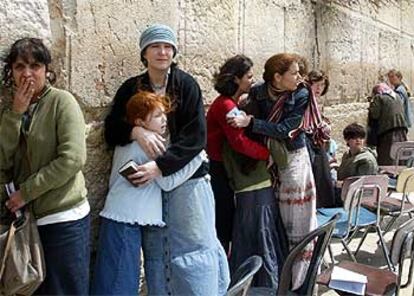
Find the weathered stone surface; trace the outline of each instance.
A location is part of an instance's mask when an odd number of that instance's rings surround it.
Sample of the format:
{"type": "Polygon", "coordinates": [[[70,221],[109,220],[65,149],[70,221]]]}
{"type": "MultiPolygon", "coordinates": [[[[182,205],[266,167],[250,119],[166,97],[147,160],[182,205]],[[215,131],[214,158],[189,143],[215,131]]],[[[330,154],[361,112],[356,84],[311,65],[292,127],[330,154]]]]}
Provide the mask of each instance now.
{"type": "Polygon", "coordinates": [[[51,35],[50,32],[50,24],[48,6],[48,1],[46,0],[33,1],[23,0],[15,0],[9,1],[1,1],[0,6],[0,52],[3,53],[16,39],[31,36],[37,36],[46,39],[49,44],[50,42],[51,35]]]}
{"type": "MultiPolygon", "coordinates": [[[[0,2],[0,54],[4,52],[15,39],[30,35],[45,38],[52,49],[55,69],[59,75],[58,86],[67,89],[73,93],[82,107],[89,128],[88,139],[88,160],[85,171],[94,217],[103,205],[111,162],[111,154],[107,149],[102,136],[104,118],[115,92],[124,80],[144,70],[139,57],[138,35],[150,24],[158,22],[168,24],[177,31],[179,52],[177,59],[182,68],[194,75],[201,85],[206,103],[211,101],[217,94],[213,89],[212,76],[225,59],[237,53],[244,53],[253,59],[256,78],[261,78],[264,62],[273,54],[284,51],[296,52],[308,58],[311,66],[325,70],[330,76],[331,88],[324,100],[326,115],[332,119],[334,128],[333,135],[339,144],[343,145],[341,132],[345,125],[354,121],[366,123],[366,96],[370,94],[373,85],[392,67],[401,69],[408,85],[413,89],[414,83],[414,2],[402,1],[377,9],[366,1],[278,0],[153,0],[149,1],[129,0],[118,1],[100,0],[9,0],[0,2]]],[[[340,146],[341,152],[346,147],[340,146]]]]}
{"type": "Polygon", "coordinates": [[[338,145],[337,155],[339,155],[339,161],[340,157],[347,149],[342,133],[343,129],[349,124],[356,122],[366,126],[367,121],[368,107],[368,103],[352,103],[350,104],[339,104],[330,106],[324,108],[324,115],[328,117],[333,123],[334,127],[331,135],[338,145]]]}

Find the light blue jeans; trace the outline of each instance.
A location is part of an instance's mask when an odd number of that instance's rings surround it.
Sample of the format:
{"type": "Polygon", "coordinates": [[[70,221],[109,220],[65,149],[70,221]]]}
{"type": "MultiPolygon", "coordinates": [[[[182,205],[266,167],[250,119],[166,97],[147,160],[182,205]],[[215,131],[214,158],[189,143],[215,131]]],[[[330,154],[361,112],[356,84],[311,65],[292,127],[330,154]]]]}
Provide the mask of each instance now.
{"type": "Polygon", "coordinates": [[[146,276],[149,295],[193,295],[220,296],[225,294],[230,280],[227,259],[223,249],[217,238],[215,227],[215,211],[213,194],[208,176],[196,179],[190,179],[173,191],[164,193],[163,198],[163,218],[167,226],[162,228],[154,227],[148,227],[143,233],[143,242],[146,276]]]}
{"type": "Polygon", "coordinates": [[[140,274],[140,256],[142,232],[146,228],[137,224],[131,224],[119,222],[104,218],[101,218],[100,233],[97,254],[94,271],[93,280],[91,286],[91,295],[138,295],[138,291],[139,285],[138,281],[140,274]]]}

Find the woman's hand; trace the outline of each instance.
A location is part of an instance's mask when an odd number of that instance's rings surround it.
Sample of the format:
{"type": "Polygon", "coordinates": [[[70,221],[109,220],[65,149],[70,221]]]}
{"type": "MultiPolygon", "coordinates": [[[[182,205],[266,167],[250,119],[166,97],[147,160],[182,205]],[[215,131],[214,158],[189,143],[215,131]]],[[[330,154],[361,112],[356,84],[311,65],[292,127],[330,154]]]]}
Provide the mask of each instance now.
{"type": "Polygon", "coordinates": [[[19,190],[14,192],[10,195],[8,202],[7,200],[6,203],[6,207],[13,213],[14,213],[25,205],[25,203],[23,199],[22,200],[21,191],[19,190]]]}
{"type": "Polygon", "coordinates": [[[16,90],[14,95],[12,108],[14,112],[22,113],[26,112],[33,96],[35,92],[34,82],[30,79],[25,78],[16,90]]]}
{"type": "Polygon", "coordinates": [[[249,115],[248,115],[243,111],[241,111],[241,114],[236,116],[231,116],[227,117],[227,123],[236,128],[242,128],[247,127],[250,123],[253,116],[249,115]]]}
{"type": "Polygon", "coordinates": [[[158,167],[155,161],[151,161],[149,162],[139,166],[136,173],[134,173],[128,176],[129,181],[132,183],[136,186],[140,186],[145,185],[149,183],[155,179],[157,177],[162,175],[162,173],[158,167]]]}
{"type": "Polygon", "coordinates": [[[165,152],[166,150],[164,143],[163,143],[165,139],[157,133],[148,130],[142,127],[137,126],[132,129],[132,138],[138,142],[138,143],[147,155],[149,158],[154,159],[165,152]]]}

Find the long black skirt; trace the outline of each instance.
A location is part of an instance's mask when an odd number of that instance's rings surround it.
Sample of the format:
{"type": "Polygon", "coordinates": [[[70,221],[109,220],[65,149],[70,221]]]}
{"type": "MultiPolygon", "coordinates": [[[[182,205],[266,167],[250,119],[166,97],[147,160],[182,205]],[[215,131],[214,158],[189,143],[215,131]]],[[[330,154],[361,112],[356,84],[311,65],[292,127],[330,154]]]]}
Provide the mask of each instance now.
{"type": "Polygon", "coordinates": [[[253,255],[258,255],[262,257],[263,261],[263,266],[253,279],[252,286],[263,287],[270,287],[276,290],[278,286],[281,269],[288,252],[287,240],[280,214],[274,191],[271,187],[247,192],[236,193],[236,208],[233,227],[232,246],[230,260],[230,269],[232,273],[249,257],[253,255]]]}
{"type": "MultiPolygon", "coordinates": [[[[377,144],[377,152],[378,156],[377,159],[378,165],[392,165],[396,164],[390,155],[391,147],[394,142],[403,142],[407,141],[407,128],[396,128],[382,134],[378,137],[377,144]]],[[[404,163],[400,163],[401,165],[404,163]]]]}
{"type": "Polygon", "coordinates": [[[234,191],[230,187],[228,177],[222,161],[216,161],[210,160],[210,166],[211,184],[214,196],[215,202],[216,224],[216,229],[218,238],[227,255],[229,251],[229,246],[231,241],[235,208],[234,197],[234,191]]]}

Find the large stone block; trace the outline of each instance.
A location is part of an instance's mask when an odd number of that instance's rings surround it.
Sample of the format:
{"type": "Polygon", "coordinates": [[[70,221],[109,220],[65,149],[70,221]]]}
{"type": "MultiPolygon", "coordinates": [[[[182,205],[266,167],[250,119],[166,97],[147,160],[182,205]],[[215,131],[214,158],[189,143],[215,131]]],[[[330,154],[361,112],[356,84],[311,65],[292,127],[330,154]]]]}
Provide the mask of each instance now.
{"type": "Polygon", "coordinates": [[[0,2],[0,52],[6,51],[15,40],[25,37],[35,37],[44,39],[46,44],[50,45],[51,41],[51,36],[49,15],[48,2],[47,0],[41,0],[37,1],[31,0],[8,0],[0,2]]]}

